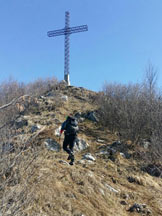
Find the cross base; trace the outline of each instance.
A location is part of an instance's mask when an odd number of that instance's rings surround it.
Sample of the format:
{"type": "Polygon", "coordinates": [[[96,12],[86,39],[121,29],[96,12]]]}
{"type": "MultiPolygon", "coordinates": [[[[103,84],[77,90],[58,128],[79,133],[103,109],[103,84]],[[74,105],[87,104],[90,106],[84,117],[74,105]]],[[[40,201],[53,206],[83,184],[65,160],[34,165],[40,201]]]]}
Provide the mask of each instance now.
{"type": "Polygon", "coordinates": [[[69,74],[65,74],[64,77],[64,79],[68,86],[70,85],[70,83],[69,74]]]}

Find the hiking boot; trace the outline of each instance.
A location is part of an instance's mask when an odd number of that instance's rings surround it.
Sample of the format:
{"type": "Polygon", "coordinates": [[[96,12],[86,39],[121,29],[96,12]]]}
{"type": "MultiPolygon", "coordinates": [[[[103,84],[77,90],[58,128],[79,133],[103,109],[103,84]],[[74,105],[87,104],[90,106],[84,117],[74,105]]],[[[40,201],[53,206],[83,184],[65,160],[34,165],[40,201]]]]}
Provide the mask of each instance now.
{"type": "Polygon", "coordinates": [[[68,164],[73,165],[74,165],[74,162],[72,161],[68,164]]]}
{"type": "Polygon", "coordinates": [[[73,161],[74,163],[74,155],[72,153],[70,157],[72,163],[73,161]]]}

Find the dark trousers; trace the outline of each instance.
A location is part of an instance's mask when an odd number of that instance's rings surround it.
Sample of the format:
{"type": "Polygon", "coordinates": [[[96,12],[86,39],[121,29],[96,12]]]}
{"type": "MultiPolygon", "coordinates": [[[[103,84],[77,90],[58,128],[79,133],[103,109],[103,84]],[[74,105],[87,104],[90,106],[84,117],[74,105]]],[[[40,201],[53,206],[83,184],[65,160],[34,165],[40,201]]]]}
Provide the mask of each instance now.
{"type": "Polygon", "coordinates": [[[63,144],[63,148],[69,155],[73,154],[73,148],[75,143],[76,135],[65,135],[64,141],[63,144]]]}

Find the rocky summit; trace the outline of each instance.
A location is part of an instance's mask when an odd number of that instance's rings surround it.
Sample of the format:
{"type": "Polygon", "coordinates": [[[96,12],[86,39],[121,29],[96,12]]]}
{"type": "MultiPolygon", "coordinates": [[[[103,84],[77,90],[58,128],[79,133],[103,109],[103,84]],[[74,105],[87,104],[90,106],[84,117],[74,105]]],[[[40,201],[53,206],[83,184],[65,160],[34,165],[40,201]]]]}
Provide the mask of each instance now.
{"type": "Polygon", "coordinates": [[[49,91],[38,97],[30,96],[26,96],[16,103],[17,114],[14,120],[10,124],[10,131],[4,140],[1,140],[2,147],[0,165],[0,216],[106,216],[114,216],[143,215],[162,216],[162,182],[160,166],[156,169],[152,168],[159,175],[151,175],[146,168],[142,168],[142,163],[135,157],[137,149],[133,147],[129,141],[122,142],[118,134],[110,132],[109,128],[102,127],[98,113],[99,105],[96,100],[98,93],[82,88],[60,84],[49,91]],[[67,153],[62,150],[63,136],[59,139],[59,133],[61,124],[69,114],[74,114],[79,123],[79,133],[75,145],[75,162],[73,166],[70,166],[67,158],[67,153]]]}

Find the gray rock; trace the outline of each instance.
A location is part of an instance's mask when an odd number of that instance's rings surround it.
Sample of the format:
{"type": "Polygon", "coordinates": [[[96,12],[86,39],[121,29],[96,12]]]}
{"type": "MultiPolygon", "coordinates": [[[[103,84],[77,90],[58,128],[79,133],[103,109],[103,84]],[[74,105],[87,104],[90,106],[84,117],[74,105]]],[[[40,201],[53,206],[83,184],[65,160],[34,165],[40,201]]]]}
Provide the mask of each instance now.
{"type": "Polygon", "coordinates": [[[115,155],[118,151],[120,154],[120,155],[127,159],[130,159],[131,158],[131,154],[128,153],[128,148],[125,144],[120,142],[121,141],[117,141],[113,142],[110,146],[110,144],[106,145],[103,145],[99,147],[99,151],[100,150],[97,154],[99,155],[103,155],[105,157],[110,157],[111,160],[112,156],[115,157],[115,155]]]}
{"type": "Polygon", "coordinates": [[[101,139],[97,139],[98,144],[99,143],[102,143],[102,145],[105,141],[101,139]]]}
{"type": "Polygon", "coordinates": [[[101,188],[99,188],[100,193],[104,196],[105,196],[105,193],[103,189],[101,188]]]}
{"type": "Polygon", "coordinates": [[[147,149],[151,146],[151,142],[150,142],[146,140],[142,140],[140,143],[140,144],[143,148],[147,149]]]}
{"type": "Polygon", "coordinates": [[[128,182],[138,184],[138,185],[142,185],[143,184],[138,177],[128,176],[127,178],[128,182]]]}
{"type": "Polygon", "coordinates": [[[94,164],[94,162],[95,161],[82,159],[78,161],[77,164],[82,164],[83,165],[88,163],[89,164],[94,164]]]}
{"type": "Polygon", "coordinates": [[[105,184],[106,188],[110,190],[110,191],[115,193],[119,193],[119,191],[110,186],[111,185],[105,184]]]}
{"type": "Polygon", "coordinates": [[[53,112],[51,115],[51,118],[55,118],[56,116],[55,112],[54,114],[53,112]]]}
{"type": "Polygon", "coordinates": [[[149,215],[151,214],[151,212],[148,208],[147,210],[146,204],[139,204],[135,203],[135,204],[131,206],[128,210],[128,211],[133,212],[141,213],[149,215]]]}
{"type": "Polygon", "coordinates": [[[31,127],[31,133],[33,133],[40,129],[40,126],[34,125],[31,127]]]}
{"type": "Polygon", "coordinates": [[[14,144],[9,142],[5,143],[3,143],[2,146],[2,153],[10,152],[14,152],[15,151],[14,144]]]}
{"type": "Polygon", "coordinates": [[[108,155],[110,153],[106,150],[101,150],[97,153],[95,154],[97,155],[108,155]]]}
{"type": "Polygon", "coordinates": [[[114,163],[116,159],[116,152],[118,152],[114,149],[108,146],[105,147],[104,145],[103,148],[99,148],[102,150],[98,151],[100,152],[96,154],[99,155],[100,155],[105,159],[109,159],[113,161],[114,163]]]}
{"type": "Polygon", "coordinates": [[[124,200],[123,200],[119,202],[121,203],[119,204],[123,205],[127,205],[128,203],[124,200]]]}
{"type": "Polygon", "coordinates": [[[64,95],[62,95],[61,98],[61,100],[67,102],[68,100],[68,96],[64,95]]]}
{"type": "Polygon", "coordinates": [[[120,152],[120,155],[124,158],[126,158],[126,155],[124,153],[120,152]]]}
{"type": "Polygon", "coordinates": [[[99,120],[98,119],[95,111],[88,111],[87,113],[83,113],[79,112],[76,113],[75,116],[78,120],[79,122],[82,118],[82,122],[84,119],[88,119],[94,122],[98,122],[99,120]]]}
{"type": "Polygon", "coordinates": [[[63,160],[59,160],[59,163],[70,166],[71,165],[67,162],[63,160]]]}
{"type": "Polygon", "coordinates": [[[61,124],[61,121],[59,119],[55,119],[52,121],[56,124],[61,124]]]}
{"type": "Polygon", "coordinates": [[[60,144],[58,143],[54,140],[49,138],[50,139],[46,139],[44,143],[47,149],[53,151],[59,152],[61,148],[60,144]]]}
{"type": "Polygon", "coordinates": [[[112,143],[111,146],[112,148],[116,148],[117,149],[121,147],[122,145],[123,144],[119,141],[116,141],[112,143]]]}
{"type": "Polygon", "coordinates": [[[123,193],[123,191],[120,195],[121,198],[124,199],[128,200],[129,199],[129,195],[127,193],[123,193]]]}
{"type": "Polygon", "coordinates": [[[146,172],[152,176],[158,177],[162,177],[162,165],[158,164],[160,165],[156,164],[158,165],[154,164],[149,164],[145,167],[140,168],[145,172],[146,172]]]}
{"type": "Polygon", "coordinates": [[[75,213],[74,216],[87,216],[85,214],[79,213],[75,213]]]}
{"type": "Polygon", "coordinates": [[[87,153],[81,157],[83,158],[81,159],[86,160],[95,161],[96,159],[90,154],[92,153],[87,153]]]}
{"type": "Polygon", "coordinates": [[[60,136],[60,134],[61,126],[55,130],[55,136],[60,136]]]}
{"type": "Polygon", "coordinates": [[[128,176],[127,179],[130,183],[136,183],[136,179],[134,177],[130,176],[128,176]]]}
{"type": "Polygon", "coordinates": [[[5,214],[9,216],[13,215],[12,214],[11,210],[7,210],[5,214]]]}
{"type": "Polygon", "coordinates": [[[148,149],[151,144],[152,143],[146,141],[143,143],[143,147],[146,149],[148,149]]]}
{"type": "Polygon", "coordinates": [[[47,93],[46,96],[47,97],[55,97],[59,95],[54,91],[51,91],[47,93]]]}
{"type": "Polygon", "coordinates": [[[81,123],[86,119],[82,117],[80,118],[79,118],[78,122],[81,123]]]}
{"type": "Polygon", "coordinates": [[[99,121],[97,117],[95,112],[93,111],[89,112],[85,115],[85,119],[86,118],[94,122],[98,122],[99,121]]]}
{"type": "Polygon", "coordinates": [[[75,113],[74,117],[78,119],[82,117],[82,113],[80,112],[76,112],[78,113],[75,113]]]}
{"type": "Polygon", "coordinates": [[[27,120],[22,118],[18,118],[15,122],[15,125],[17,129],[21,128],[28,125],[28,121],[27,120]]]}
{"type": "Polygon", "coordinates": [[[89,144],[85,141],[79,138],[77,138],[75,142],[74,149],[74,151],[81,151],[87,149],[89,146],[89,144]]]}
{"type": "Polygon", "coordinates": [[[74,116],[77,120],[77,121],[81,123],[82,122],[86,119],[83,117],[81,112],[77,112],[77,114],[76,112],[74,116]]]}

